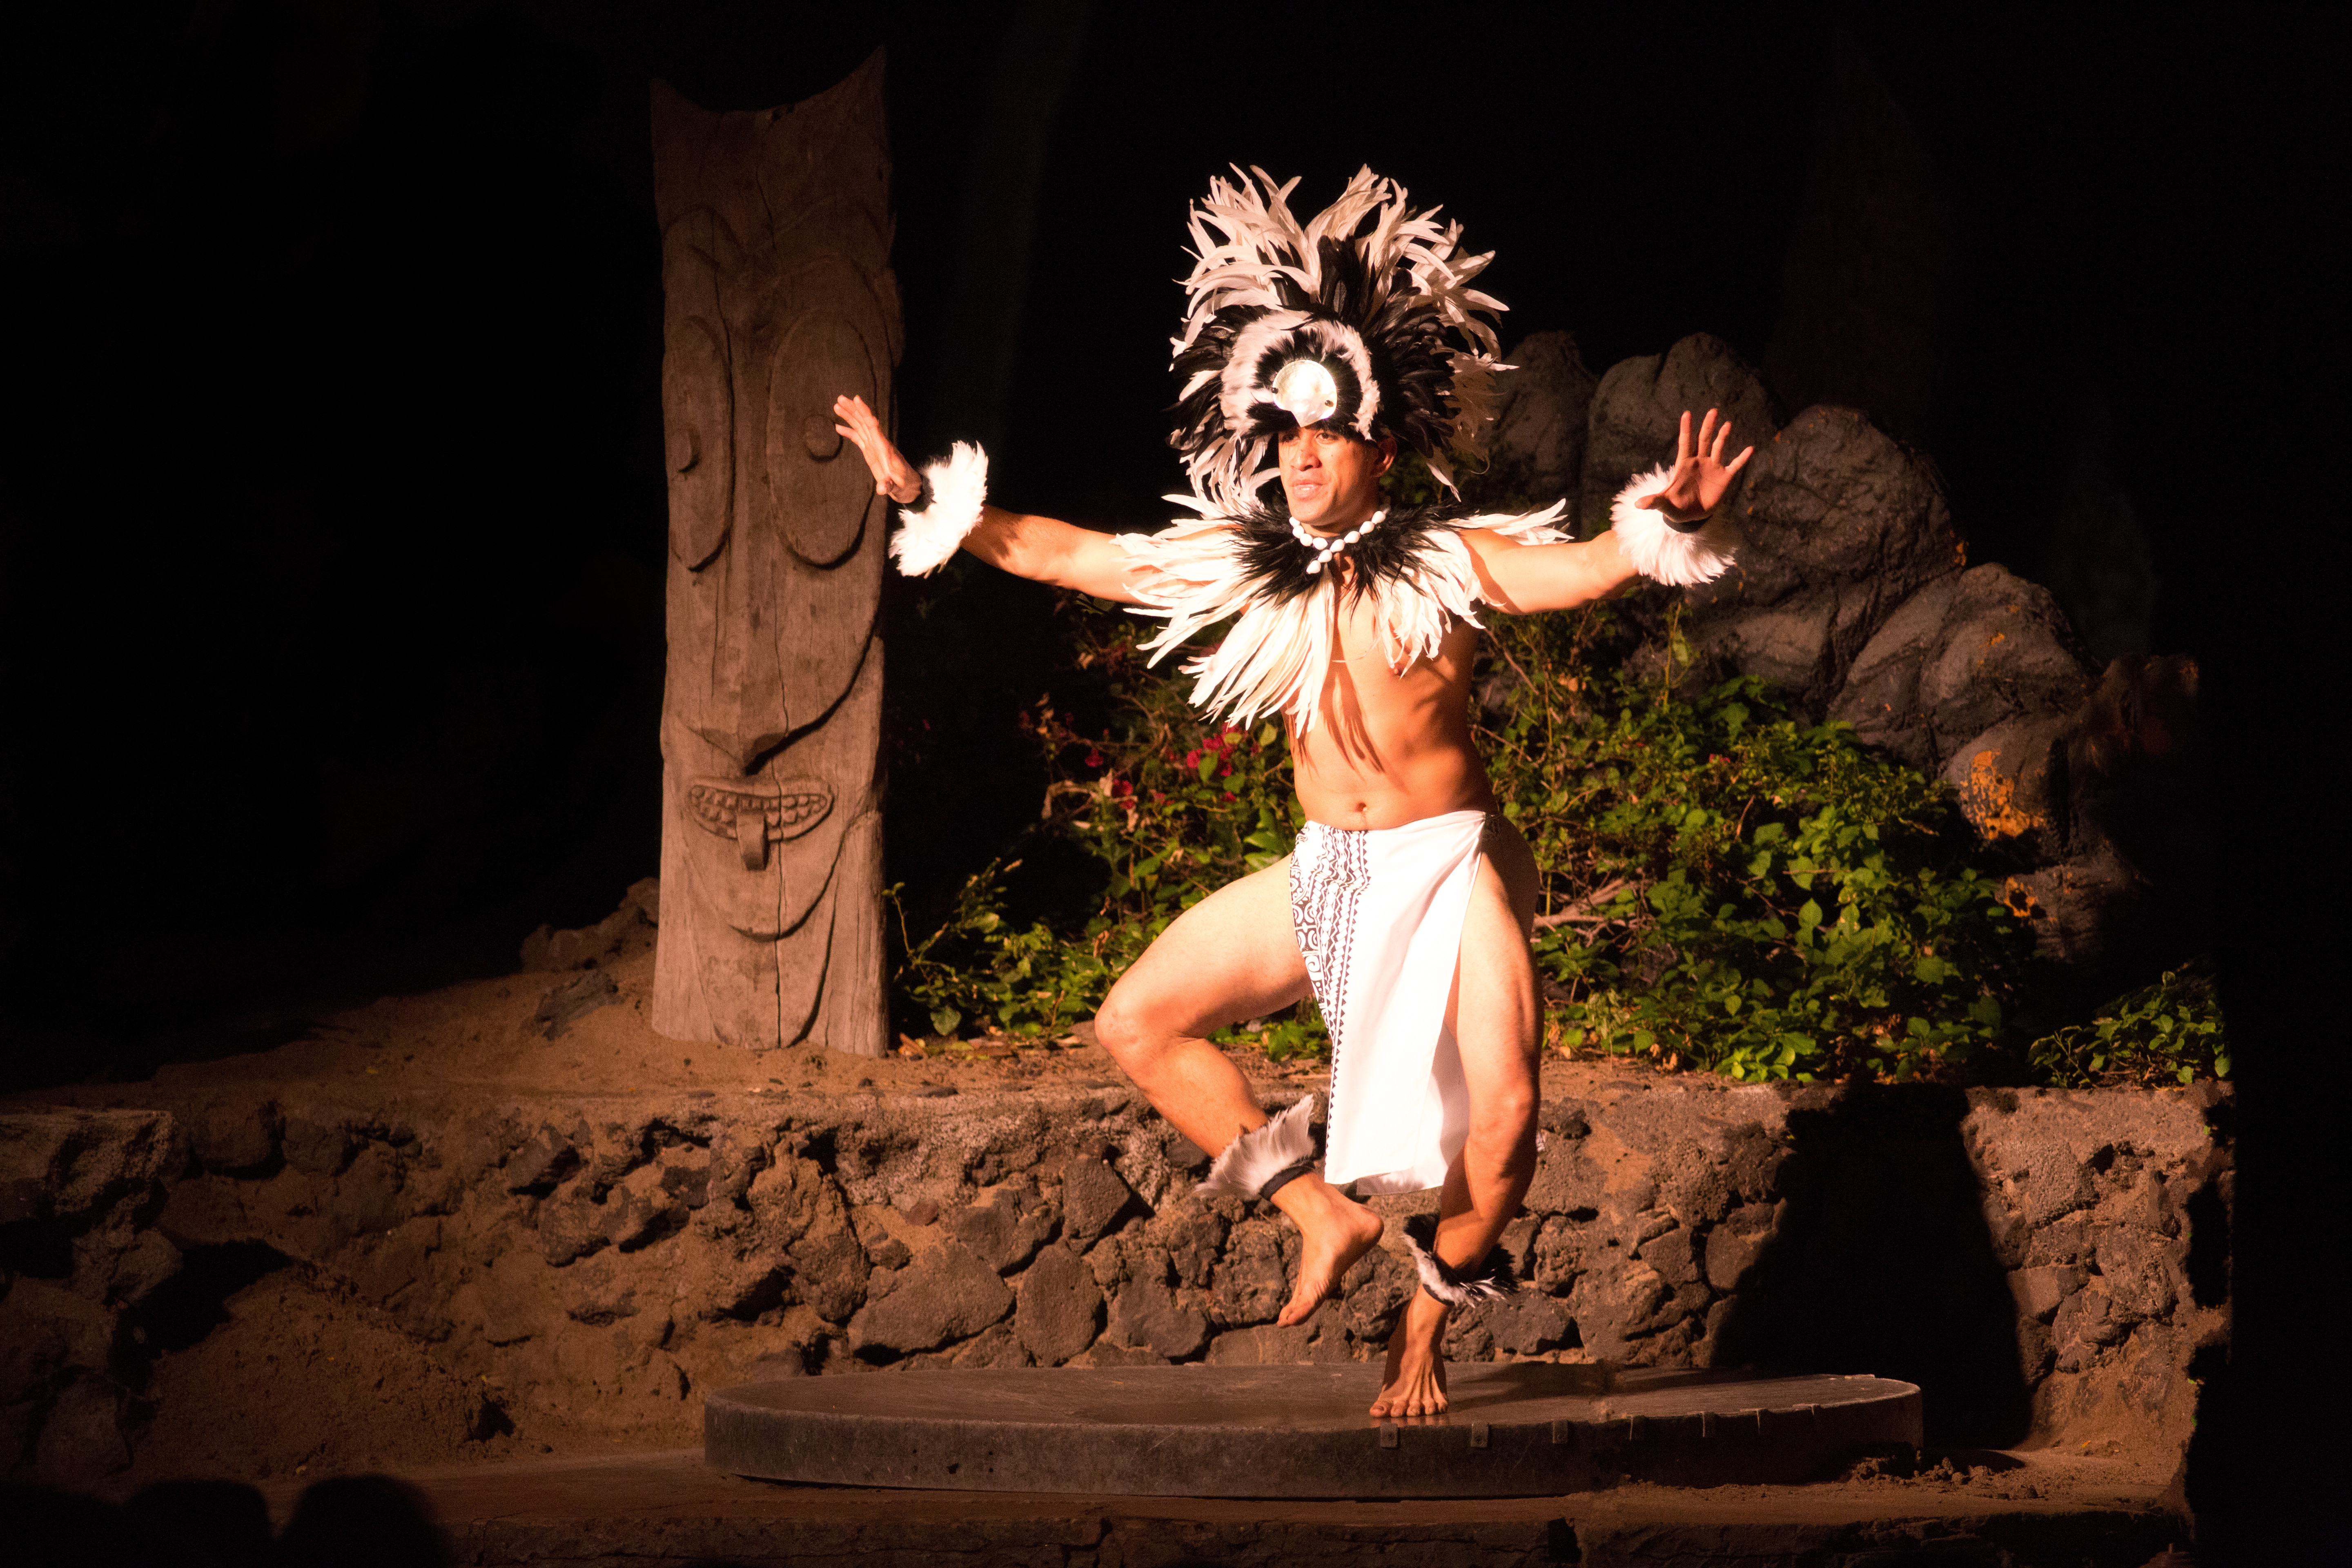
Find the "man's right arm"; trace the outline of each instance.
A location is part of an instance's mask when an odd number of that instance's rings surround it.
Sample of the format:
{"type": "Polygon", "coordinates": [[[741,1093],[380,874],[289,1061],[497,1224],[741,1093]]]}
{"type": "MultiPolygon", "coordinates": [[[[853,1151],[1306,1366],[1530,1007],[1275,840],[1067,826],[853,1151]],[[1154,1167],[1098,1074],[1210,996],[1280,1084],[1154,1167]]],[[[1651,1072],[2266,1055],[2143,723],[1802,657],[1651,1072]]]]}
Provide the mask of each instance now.
{"type": "Polygon", "coordinates": [[[1113,602],[1131,605],[1142,602],[1128,581],[1133,560],[1112,536],[1047,517],[1014,513],[991,504],[983,508],[982,521],[962,541],[962,547],[987,563],[1017,575],[1082,592],[1113,602]]]}
{"type": "MultiPolygon", "coordinates": [[[[1009,573],[1126,605],[1142,602],[1127,581],[1130,559],[1111,536],[1049,518],[1012,512],[996,506],[982,504],[978,521],[960,540],[961,548],[1009,573]]],[[[923,496],[923,479],[882,430],[879,420],[861,397],[845,394],[835,401],[836,431],[858,447],[871,472],[877,493],[906,506],[923,496]]],[[[926,555],[926,563],[945,560],[951,533],[940,537],[938,553],[926,555]]],[[[985,458],[976,448],[957,448],[979,465],[983,477],[985,458]]]]}

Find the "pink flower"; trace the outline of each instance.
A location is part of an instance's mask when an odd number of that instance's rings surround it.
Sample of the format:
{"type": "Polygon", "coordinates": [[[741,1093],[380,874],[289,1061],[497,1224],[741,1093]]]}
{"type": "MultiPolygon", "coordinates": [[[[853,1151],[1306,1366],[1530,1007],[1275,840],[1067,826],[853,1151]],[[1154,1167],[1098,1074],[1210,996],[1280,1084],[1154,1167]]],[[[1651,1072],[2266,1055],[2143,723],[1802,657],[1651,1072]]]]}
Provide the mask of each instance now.
{"type": "Polygon", "coordinates": [[[1197,768],[1200,762],[1202,753],[1196,749],[1188,752],[1183,760],[1183,765],[1188,768],[1197,768]]]}
{"type": "Polygon", "coordinates": [[[1085,765],[1088,767],[1099,767],[1104,765],[1105,759],[1098,750],[1090,750],[1085,759],[1085,765]]]}

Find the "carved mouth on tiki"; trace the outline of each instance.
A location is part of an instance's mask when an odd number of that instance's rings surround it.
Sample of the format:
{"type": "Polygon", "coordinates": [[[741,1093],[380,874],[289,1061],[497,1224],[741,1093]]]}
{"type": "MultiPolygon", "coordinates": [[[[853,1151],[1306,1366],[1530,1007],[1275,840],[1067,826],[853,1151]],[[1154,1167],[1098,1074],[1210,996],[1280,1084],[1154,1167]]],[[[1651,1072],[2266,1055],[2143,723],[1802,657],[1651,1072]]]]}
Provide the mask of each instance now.
{"type": "Polygon", "coordinates": [[[821,781],[811,778],[793,778],[751,787],[743,782],[715,778],[692,779],[687,793],[688,807],[696,823],[707,832],[737,844],[745,869],[759,870],[766,867],[768,844],[793,838],[812,829],[827,815],[833,803],[832,791],[821,781]]]}

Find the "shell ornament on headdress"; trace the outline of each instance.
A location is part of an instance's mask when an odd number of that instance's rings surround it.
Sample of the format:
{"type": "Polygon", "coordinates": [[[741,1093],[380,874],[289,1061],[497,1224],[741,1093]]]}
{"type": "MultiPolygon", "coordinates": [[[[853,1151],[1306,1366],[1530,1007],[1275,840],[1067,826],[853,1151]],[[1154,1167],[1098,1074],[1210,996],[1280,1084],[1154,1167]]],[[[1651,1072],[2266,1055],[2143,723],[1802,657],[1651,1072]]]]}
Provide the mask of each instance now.
{"type": "Polygon", "coordinates": [[[1218,177],[1189,216],[1196,264],[1184,284],[1190,300],[1182,333],[1171,342],[1181,390],[1171,442],[1184,460],[1194,495],[1212,511],[1232,514],[1255,505],[1256,492],[1277,475],[1273,446],[1283,430],[1328,421],[1366,440],[1391,434],[1452,490],[1456,465],[1475,459],[1492,421],[1498,342],[1488,318],[1506,308],[1468,285],[1493,258],[1462,254],[1459,226],[1409,206],[1403,188],[1363,168],[1331,205],[1302,226],[1286,205],[1297,179],[1280,185],[1255,166],[1235,184],[1218,177]]]}

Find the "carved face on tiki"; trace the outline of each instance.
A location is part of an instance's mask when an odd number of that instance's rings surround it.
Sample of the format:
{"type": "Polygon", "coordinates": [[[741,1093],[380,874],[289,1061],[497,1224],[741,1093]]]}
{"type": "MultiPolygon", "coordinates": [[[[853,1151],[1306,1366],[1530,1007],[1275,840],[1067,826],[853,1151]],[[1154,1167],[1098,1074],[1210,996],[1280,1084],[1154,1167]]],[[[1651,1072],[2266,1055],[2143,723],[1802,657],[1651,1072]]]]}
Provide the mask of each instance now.
{"type": "Polygon", "coordinates": [[[866,1054],[880,1050],[878,740],[882,649],[874,636],[887,514],[854,451],[845,454],[828,411],[837,394],[853,391],[887,411],[899,344],[877,56],[826,94],[788,109],[714,115],[656,84],[653,119],[665,295],[664,412],[669,500],[668,656],[664,710],[663,919],[657,949],[655,1026],[663,1034],[764,1047],[810,1038],[866,1054]]]}

